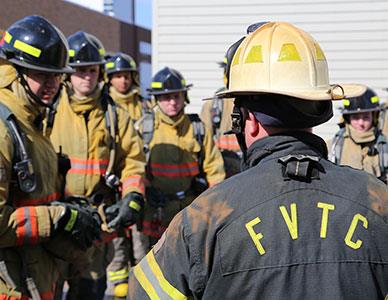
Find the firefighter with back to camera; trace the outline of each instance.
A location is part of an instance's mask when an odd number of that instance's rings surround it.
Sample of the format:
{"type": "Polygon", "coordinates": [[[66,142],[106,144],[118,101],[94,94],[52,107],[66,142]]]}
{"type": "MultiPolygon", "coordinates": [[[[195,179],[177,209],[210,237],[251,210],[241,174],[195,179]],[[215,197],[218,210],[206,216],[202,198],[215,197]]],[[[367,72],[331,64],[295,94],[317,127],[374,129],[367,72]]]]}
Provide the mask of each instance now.
{"type": "Polygon", "coordinates": [[[388,294],[388,233],[387,229],[388,195],[386,185],[368,173],[348,167],[338,166],[327,160],[328,151],[324,141],[312,133],[312,128],[332,118],[332,101],[359,96],[365,92],[366,86],[351,84],[329,84],[327,61],[318,43],[306,32],[286,22],[268,22],[245,37],[232,58],[229,89],[218,96],[234,97],[233,127],[243,152],[244,171],[207,190],[176,216],[159,241],[141,262],[130,273],[128,299],[371,299],[384,299],[388,294]]]}

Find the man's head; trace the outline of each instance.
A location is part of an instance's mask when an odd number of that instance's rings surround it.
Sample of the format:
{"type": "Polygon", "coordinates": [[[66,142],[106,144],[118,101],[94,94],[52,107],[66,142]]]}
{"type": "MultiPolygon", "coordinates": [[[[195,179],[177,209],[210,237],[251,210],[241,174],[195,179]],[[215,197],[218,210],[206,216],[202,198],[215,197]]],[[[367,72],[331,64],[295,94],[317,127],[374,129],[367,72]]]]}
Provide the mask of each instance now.
{"type": "Polygon", "coordinates": [[[243,111],[251,112],[251,116],[265,128],[270,129],[266,132],[271,135],[271,127],[277,132],[288,130],[311,130],[311,127],[324,123],[332,116],[331,100],[338,100],[350,95],[359,95],[365,90],[365,86],[353,85],[329,85],[327,61],[324,54],[318,43],[307,33],[288,23],[278,22],[269,22],[260,25],[257,29],[247,35],[237,48],[230,63],[229,86],[228,90],[217,94],[222,97],[231,97],[236,99],[234,117],[242,120],[234,120],[234,123],[240,123],[238,137],[240,144],[245,142],[244,132],[245,122],[250,114],[243,111]]]}
{"type": "Polygon", "coordinates": [[[62,33],[52,24],[41,16],[28,16],[12,24],[5,32],[0,42],[0,57],[7,60],[13,64],[17,70],[20,82],[27,93],[34,101],[41,105],[48,106],[51,104],[57,94],[60,87],[62,73],[71,73],[72,69],[67,66],[68,60],[68,47],[67,42],[62,33]]]}
{"type": "Polygon", "coordinates": [[[123,94],[128,93],[131,88],[133,84],[139,85],[138,80],[138,71],[136,65],[136,63],[132,57],[126,54],[122,53],[117,53],[109,58],[105,66],[105,71],[108,76],[110,84],[119,92],[123,94]]]}
{"type": "Polygon", "coordinates": [[[344,99],[343,102],[344,107],[342,108],[342,112],[345,122],[349,124],[356,130],[360,132],[365,132],[371,129],[372,127],[377,125],[378,116],[380,111],[379,98],[375,92],[372,89],[368,88],[367,91],[360,96],[344,99]]]}
{"type": "Polygon", "coordinates": [[[68,37],[70,62],[69,65],[76,71],[69,77],[75,94],[82,97],[87,96],[94,92],[99,82],[103,77],[102,66],[105,62],[104,57],[105,51],[101,42],[94,36],[85,32],[79,31],[68,37]]]}
{"type": "Polygon", "coordinates": [[[171,68],[166,67],[156,73],[152,80],[151,87],[148,91],[150,95],[153,95],[158,103],[159,106],[164,113],[170,117],[175,117],[183,111],[185,104],[189,102],[187,92],[192,85],[191,84],[187,85],[185,80],[181,74],[178,71],[171,68]]]}

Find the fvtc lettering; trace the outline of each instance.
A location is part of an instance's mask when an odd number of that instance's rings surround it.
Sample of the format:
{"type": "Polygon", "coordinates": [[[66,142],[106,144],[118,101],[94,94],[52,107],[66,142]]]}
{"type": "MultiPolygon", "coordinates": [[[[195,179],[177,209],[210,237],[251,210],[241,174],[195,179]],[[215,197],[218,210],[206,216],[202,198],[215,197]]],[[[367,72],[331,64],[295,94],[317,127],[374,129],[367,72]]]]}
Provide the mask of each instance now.
{"type": "MultiPolygon", "coordinates": [[[[363,241],[354,236],[357,226],[362,226],[366,230],[368,227],[368,221],[365,216],[358,213],[353,216],[353,218],[344,237],[344,243],[349,247],[356,250],[362,247],[363,241]]],[[[297,203],[291,203],[290,207],[280,206],[279,210],[284,221],[285,226],[287,226],[290,236],[293,240],[297,240],[299,235],[298,226],[297,203]]],[[[263,233],[255,232],[254,227],[262,221],[257,217],[244,224],[252,240],[260,255],[264,255],[266,251],[262,243],[264,237],[263,233]]],[[[335,211],[335,205],[322,202],[318,202],[316,207],[322,211],[321,217],[320,236],[321,239],[326,239],[328,232],[329,216],[331,212],[335,211]]]]}

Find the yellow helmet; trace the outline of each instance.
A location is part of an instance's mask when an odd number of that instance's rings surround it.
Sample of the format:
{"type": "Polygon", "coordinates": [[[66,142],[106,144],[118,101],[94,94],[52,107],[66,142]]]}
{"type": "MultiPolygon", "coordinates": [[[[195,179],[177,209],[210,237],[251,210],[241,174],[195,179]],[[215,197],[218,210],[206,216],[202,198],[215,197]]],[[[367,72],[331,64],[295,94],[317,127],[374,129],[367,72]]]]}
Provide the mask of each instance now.
{"type": "Polygon", "coordinates": [[[238,48],[232,60],[229,78],[229,89],[217,94],[222,97],[235,97],[239,95],[264,94],[279,94],[307,100],[338,100],[348,97],[359,96],[365,92],[366,86],[353,84],[347,85],[330,85],[326,58],[319,44],[306,32],[286,22],[268,22],[246,36],[238,48]]]}

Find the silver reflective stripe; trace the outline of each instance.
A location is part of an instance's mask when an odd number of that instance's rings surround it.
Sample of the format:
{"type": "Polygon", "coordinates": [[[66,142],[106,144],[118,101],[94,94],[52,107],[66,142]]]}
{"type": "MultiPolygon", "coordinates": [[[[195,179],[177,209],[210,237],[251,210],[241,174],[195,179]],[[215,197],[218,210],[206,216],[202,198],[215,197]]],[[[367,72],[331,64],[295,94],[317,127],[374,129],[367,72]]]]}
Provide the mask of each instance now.
{"type": "Polygon", "coordinates": [[[24,214],[25,222],[24,227],[25,231],[24,242],[26,243],[30,243],[30,240],[29,240],[32,236],[32,232],[31,221],[30,211],[29,208],[24,208],[24,214]],[[28,240],[26,240],[27,238],[28,240]]]}
{"type": "Polygon", "coordinates": [[[159,282],[154,274],[151,269],[146,258],[145,258],[140,262],[140,266],[144,273],[147,278],[153,287],[160,298],[162,300],[168,300],[172,299],[162,288],[159,283],[159,282]]]}

